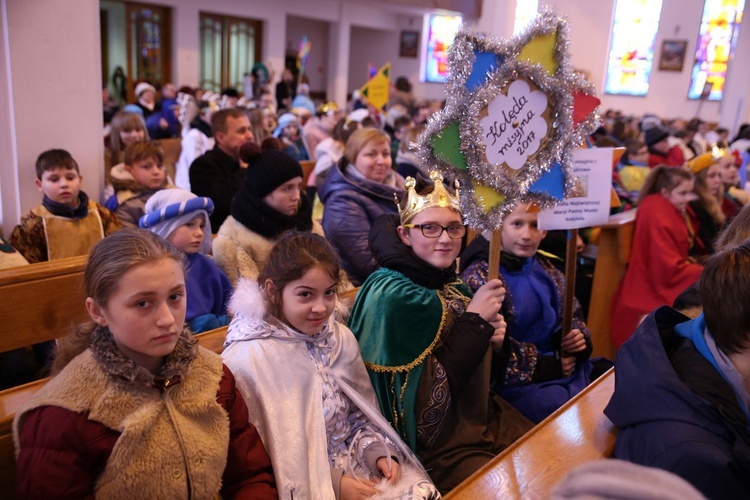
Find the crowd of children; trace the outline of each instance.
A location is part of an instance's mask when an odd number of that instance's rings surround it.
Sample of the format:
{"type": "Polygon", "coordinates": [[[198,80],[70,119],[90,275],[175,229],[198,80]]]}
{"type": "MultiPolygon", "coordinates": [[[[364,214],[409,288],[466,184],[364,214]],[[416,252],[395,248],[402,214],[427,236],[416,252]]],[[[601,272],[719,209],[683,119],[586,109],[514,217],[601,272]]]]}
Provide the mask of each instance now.
{"type": "MultiPolygon", "coordinates": [[[[9,243],[30,263],[89,254],[83,282],[90,321],[56,344],[52,377],[14,419],[19,494],[30,497],[131,497],[148,491],[156,497],[348,498],[435,498],[451,490],[612,366],[612,361],[591,358],[593,345],[580,303],[574,299],[570,330],[562,331],[565,279],[557,257],[539,249],[548,233],[538,229],[535,208],[521,202],[503,221],[499,279],[489,279],[489,235],[477,235],[456,266],[467,232],[458,201],[459,189],[418,161],[414,144],[424,124],[424,110],[404,78],[387,118],[364,108],[347,115],[331,101],[314,108],[285,77],[276,104],[262,85],[250,101],[228,91],[221,97],[183,88],[178,103],[184,150],[171,179],[158,137],[162,123],[151,132],[143,118],[157,116],[153,86],[141,86],[138,107],[113,114],[106,153],[104,207],[81,191],[81,176],[75,160],[64,150],[48,150],[38,157],[36,184],[44,198],[10,234],[9,243]],[[221,357],[198,346],[193,334],[228,325],[225,348],[221,357]],[[349,312],[337,296],[352,285],[360,287],[349,312]],[[317,161],[307,180],[300,161],[317,161]],[[323,204],[321,219],[315,217],[313,202],[323,204]]],[[[741,162],[748,127],[729,144],[700,123],[663,123],[651,116],[637,122],[609,112],[592,140],[599,145],[624,143],[627,151],[613,173],[614,184],[627,203],[638,208],[629,265],[612,303],[610,334],[616,348],[618,385],[606,413],[619,428],[616,456],[678,473],[708,496],[747,494],[750,457],[747,334],[743,305],[750,213],[741,162]],[[705,313],[693,320],[663,306],[691,302],[705,313]],[[721,289],[737,290],[737,301],[720,301],[721,289]]]]}

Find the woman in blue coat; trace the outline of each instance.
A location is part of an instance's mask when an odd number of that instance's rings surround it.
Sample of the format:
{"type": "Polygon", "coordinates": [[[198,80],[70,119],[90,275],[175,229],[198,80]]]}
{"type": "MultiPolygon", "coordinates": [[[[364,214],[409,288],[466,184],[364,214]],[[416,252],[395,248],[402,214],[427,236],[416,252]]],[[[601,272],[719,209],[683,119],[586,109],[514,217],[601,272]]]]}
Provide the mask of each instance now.
{"type": "Polygon", "coordinates": [[[368,235],[373,222],[383,214],[398,214],[393,195],[401,197],[404,191],[404,179],[391,168],[390,139],[384,132],[371,128],[364,128],[353,133],[346,143],[344,155],[339,165],[333,167],[319,191],[319,197],[324,204],[323,227],[326,237],[338,253],[351,282],[357,287],[378,267],[369,247],[368,235]]]}

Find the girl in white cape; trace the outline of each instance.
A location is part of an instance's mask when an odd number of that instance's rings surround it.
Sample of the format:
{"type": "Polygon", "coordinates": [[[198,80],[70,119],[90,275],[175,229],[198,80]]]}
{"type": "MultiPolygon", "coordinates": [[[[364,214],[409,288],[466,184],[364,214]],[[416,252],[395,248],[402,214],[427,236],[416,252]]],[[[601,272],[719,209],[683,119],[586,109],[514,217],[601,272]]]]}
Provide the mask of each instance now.
{"type": "Polygon", "coordinates": [[[249,419],[256,426],[271,457],[281,499],[418,498],[439,498],[437,491],[419,462],[381,414],[355,339],[347,327],[333,317],[340,280],[340,264],[334,250],[321,236],[305,232],[292,232],[282,235],[271,252],[257,281],[241,279],[229,307],[235,317],[230,325],[223,355],[225,362],[235,375],[238,386],[249,407],[256,409],[249,419]]]}

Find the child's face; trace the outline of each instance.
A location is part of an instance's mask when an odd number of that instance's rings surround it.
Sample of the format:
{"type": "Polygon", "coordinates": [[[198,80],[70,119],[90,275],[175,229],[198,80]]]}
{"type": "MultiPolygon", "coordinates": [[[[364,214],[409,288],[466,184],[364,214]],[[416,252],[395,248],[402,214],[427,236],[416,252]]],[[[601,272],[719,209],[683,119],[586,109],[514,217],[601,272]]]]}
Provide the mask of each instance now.
{"type": "Polygon", "coordinates": [[[35,183],[39,191],[53,201],[73,208],[77,208],[80,202],[79,195],[82,178],[76,170],[61,167],[57,167],[50,170],[44,171],[41,179],[36,179],[35,183]]]}
{"type": "Polygon", "coordinates": [[[675,206],[679,211],[684,210],[689,202],[695,198],[693,193],[694,183],[692,179],[688,180],[684,180],[671,190],[664,188],[661,191],[662,196],[675,206]]]}
{"type": "Polygon", "coordinates": [[[143,141],[145,138],[145,133],[143,129],[134,128],[129,130],[125,129],[120,131],[120,139],[124,147],[125,146],[137,142],[143,141]]]}
{"type": "Polygon", "coordinates": [[[137,182],[146,189],[157,189],[162,187],[165,181],[166,177],[164,166],[157,163],[156,159],[152,158],[147,158],[143,160],[134,162],[134,165],[130,166],[128,170],[137,182]]]}
{"type": "Polygon", "coordinates": [[[120,351],[138,365],[155,372],[159,369],[165,356],[172,352],[184,325],[186,309],[185,286],[185,277],[181,264],[171,258],[166,257],[155,261],[138,265],[130,269],[123,274],[114,292],[109,296],[106,307],[99,306],[89,297],[86,301],[87,309],[91,317],[97,324],[108,327],[120,351]]]}
{"type": "Polygon", "coordinates": [[[417,257],[438,269],[444,269],[450,267],[454,262],[460,252],[462,237],[454,238],[450,237],[447,230],[442,230],[438,237],[430,237],[424,236],[424,231],[430,232],[430,226],[453,227],[462,229],[455,229],[465,235],[465,230],[459,213],[449,208],[439,207],[424,210],[416,215],[409,221],[409,225],[420,225],[422,228],[398,226],[398,232],[401,240],[405,245],[410,246],[417,257]]]}
{"type": "Polygon", "coordinates": [[[725,184],[729,184],[733,185],[737,183],[739,179],[738,172],[738,168],[735,162],[735,159],[733,155],[726,155],[720,159],[718,163],[721,174],[722,180],[725,184]]]}
{"type": "Polygon", "coordinates": [[[302,177],[296,177],[278,187],[271,193],[264,197],[263,201],[270,207],[287,216],[292,216],[296,214],[299,208],[301,194],[300,187],[302,181],[302,177]]]}
{"type": "Polygon", "coordinates": [[[391,159],[390,144],[385,140],[378,139],[367,142],[358,153],[355,159],[354,164],[355,168],[366,178],[378,183],[383,183],[391,171],[391,159]]]}
{"type": "MultiPolygon", "coordinates": [[[[299,279],[288,283],[284,288],[281,295],[281,308],[282,320],[297,330],[308,335],[315,335],[321,331],[334,309],[336,298],[336,282],[322,266],[313,266],[299,279]]],[[[266,287],[274,286],[269,279],[266,283],[266,287]]]]}
{"type": "Polygon", "coordinates": [[[296,139],[298,132],[298,128],[297,124],[293,123],[292,123],[284,127],[284,128],[282,132],[284,137],[291,139],[296,139]]]}
{"type": "Polygon", "coordinates": [[[705,175],[705,179],[706,185],[710,193],[715,196],[719,194],[722,184],[722,178],[720,169],[718,164],[712,164],[707,170],[705,175]]]}
{"type": "Polygon", "coordinates": [[[528,212],[529,204],[521,204],[512,212],[507,216],[503,222],[502,231],[502,249],[507,252],[516,256],[524,258],[532,257],[536,252],[542,240],[546,235],[546,231],[542,231],[538,229],[537,220],[537,213],[528,212]]]}
{"type": "Polygon", "coordinates": [[[198,216],[187,223],[177,228],[166,239],[171,243],[179,250],[187,254],[194,254],[199,252],[204,240],[204,236],[205,220],[203,216],[198,216]]]}

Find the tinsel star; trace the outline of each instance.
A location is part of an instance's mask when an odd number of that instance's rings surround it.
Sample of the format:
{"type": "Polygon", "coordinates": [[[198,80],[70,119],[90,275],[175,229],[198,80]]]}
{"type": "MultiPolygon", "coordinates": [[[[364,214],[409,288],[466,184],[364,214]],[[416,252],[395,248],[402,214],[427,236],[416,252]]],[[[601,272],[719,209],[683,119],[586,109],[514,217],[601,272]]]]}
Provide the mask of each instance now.
{"type": "Polygon", "coordinates": [[[457,35],[450,49],[446,107],[433,116],[418,141],[418,152],[422,165],[440,170],[446,177],[459,179],[462,188],[461,207],[469,225],[483,230],[499,228],[505,215],[519,202],[533,202],[541,208],[550,208],[565,196],[572,194],[576,182],[571,173],[571,151],[585,142],[585,138],[596,128],[599,118],[596,111],[600,101],[594,96],[594,86],[573,70],[569,57],[568,21],[545,8],[523,33],[508,40],[501,40],[463,28],[457,35]]]}

